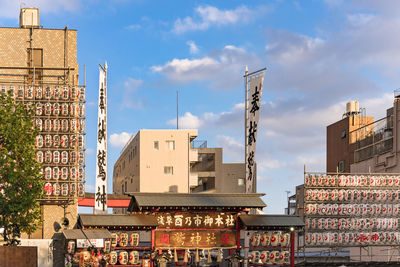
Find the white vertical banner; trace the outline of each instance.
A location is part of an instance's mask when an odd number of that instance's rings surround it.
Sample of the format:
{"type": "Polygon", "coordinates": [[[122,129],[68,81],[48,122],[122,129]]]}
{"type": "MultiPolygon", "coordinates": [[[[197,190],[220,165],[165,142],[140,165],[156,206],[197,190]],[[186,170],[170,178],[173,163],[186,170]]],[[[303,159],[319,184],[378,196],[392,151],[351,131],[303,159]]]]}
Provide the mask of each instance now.
{"type": "Polygon", "coordinates": [[[253,187],[255,184],[256,175],[255,164],[255,158],[257,139],[257,135],[261,102],[262,90],[263,86],[264,72],[258,72],[257,74],[247,77],[248,93],[248,98],[246,114],[246,148],[246,193],[255,193],[253,187]]]}
{"type": "Polygon", "coordinates": [[[96,169],[95,204],[94,214],[107,214],[107,67],[107,62],[105,62],[105,66],[103,68],[100,64],[99,71],[99,91],[98,114],[97,149],[97,153],[96,162],[97,160],[96,169]]]}

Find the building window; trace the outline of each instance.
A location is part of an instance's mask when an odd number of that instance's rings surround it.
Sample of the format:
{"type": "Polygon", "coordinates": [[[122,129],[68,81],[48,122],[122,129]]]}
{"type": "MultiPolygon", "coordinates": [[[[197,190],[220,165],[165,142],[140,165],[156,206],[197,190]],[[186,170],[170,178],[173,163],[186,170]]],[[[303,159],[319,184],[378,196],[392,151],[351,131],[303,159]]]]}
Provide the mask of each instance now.
{"type": "Polygon", "coordinates": [[[239,178],[238,181],[238,186],[244,186],[244,178],[239,178]]]}
{"type": "Polygon", "coordinates": [[[124,184],[122,184],[122,195],[124,192],[124,184]]]}
{"type": "Polygon", "coordinates": [[[338,164],[338,172],[345,172],[345,160],[341,160],[343,161],[339,161],[338,164]]]}
{"type": "Polygon", "coordinates": [[[341,139],[347,138],[346,137],[346,130],[343,130],[341,134],[341,139]]]}
{"type": "Polygon", "coordinates": [[[172,140],[168,140],[170,141],[166,141],[168,150],[175,150],[175,142],[172,140]]]}
{"type": "Polygon", "coordinates": [[[158,141],[154,141],[154,148],[155,150],[159,150],[159,142],[158,141]]]}
{"type": "Polygon", "coordinates": [[[127,181],[125,181],[125,192],[127,192],[127,181]]]}
{"type": "Polygon", "coordinates": [[[173,175],[173,167],[171,166],[165,166],[164,169],[164,174],[167,175],[173,175]]]}

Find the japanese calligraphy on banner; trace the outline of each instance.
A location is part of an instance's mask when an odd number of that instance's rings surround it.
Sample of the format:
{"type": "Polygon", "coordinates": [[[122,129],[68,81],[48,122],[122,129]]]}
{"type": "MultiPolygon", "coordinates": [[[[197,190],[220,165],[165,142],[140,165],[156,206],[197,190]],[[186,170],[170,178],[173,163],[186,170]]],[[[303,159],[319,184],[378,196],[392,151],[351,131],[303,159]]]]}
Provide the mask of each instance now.
{"type": "Polygon", "coordinates": [[[246,129],[246,193],[253,193],[253,186],[256,178],[255,167],[255,158],[257,138],[257,133],[259,121],[259,116],[261,104],[262,89],[263,85],[264,72],[248,77],[249,91],[248,107],[246,111],[247,122],[246,129]]]}
{"type": "Polygon", "coordinates": [[[228,247],[232,247],[236,246],[236,231],[209,231],[205,230],[201,231],[163,231],[155,231],[155,246],[158,250],[158,248],[205,248],[228,247]]]}
{"type": "Polygon", "coordinates": [[[106,61],[104,68],[100,65],[99,85],[98,120],[97,148],[97,156],[96,173],[95,214],[107,214],[107,63],[106,61]]]}
{"type": "Polygon", "coordinates": [[[235,214],[226,214],[222,213],[218,214],[212,213],[206,213],[190,214],[184,213],[186,214],[158,214],[157,216],[158,228],[181,229],[235,229],[236,225],[237,215],[235,214]]]}

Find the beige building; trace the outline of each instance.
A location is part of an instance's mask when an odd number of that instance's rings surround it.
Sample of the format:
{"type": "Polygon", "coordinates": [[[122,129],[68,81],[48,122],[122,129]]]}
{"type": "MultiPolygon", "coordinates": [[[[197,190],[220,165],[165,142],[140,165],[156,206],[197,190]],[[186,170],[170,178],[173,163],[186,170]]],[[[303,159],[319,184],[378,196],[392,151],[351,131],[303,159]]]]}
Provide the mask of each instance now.
{"type": "MultiPolygon", "coordinates": [[[[123,194],[127,192],[158,192],[199,193],[203,192],[214,193],[245,193],[245,163],[223,163],[222,156],[222,148],[207,148],[206,141],[197,146],[194,141],[198,134],[197,130],[140,130],[135,136],[130,139],[123,149],[120,156],[114,165],[113,180],[113,194],[123,194]]],[[[114,209],[114,213],[120,213],[121,209],[114,209]]]]}
{"type": "Polygon", "coordinates": [[[165,192],[186,193],[190,192],[190,186],[197,183],[197,175],[190,172],[190,165],[198,160],[198,155],[197,150],[191,148],[191,143],[197,136],[197,130],[141,130],[133,137],[132,137],[123,149],[120,156],[114,165],[113,180],[113,193],[120,194],[127,192],[165,192]]]}
{"type": "Polygon", "coordinates": [[[37,154],[37,160],[42,163],[46,195],[41,201],[43,225],[31,238],[52,238],[53,234],[67,227],[65,221],[70,221],[70,228],[77,219],[77,200],[78,194],[84,195],[85,165],[84,139],[85,123],[85,86],[79,86],[79,66],[77,60],[77,31],[68,29],[44,29],[39,22],[39,10],[35,8],[22,8],[20,16],[20,27],[0,27],[0,93],[13,92],[15,100],[35,106],[35,124],[41,130],[36,140],[37,154]]]}

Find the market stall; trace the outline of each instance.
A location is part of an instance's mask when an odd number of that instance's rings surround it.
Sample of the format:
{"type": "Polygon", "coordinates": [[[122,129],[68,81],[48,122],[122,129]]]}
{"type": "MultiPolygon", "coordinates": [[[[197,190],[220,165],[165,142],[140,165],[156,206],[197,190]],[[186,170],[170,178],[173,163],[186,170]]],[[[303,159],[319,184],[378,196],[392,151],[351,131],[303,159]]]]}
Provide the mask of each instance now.
{"type": "Polygon", "coordinates": [[[113,238],[110,232],[106,229],[71,229],[69,230],[64,230],[63,235],[65,243],[65,266],[70,267],[88,267],[105,266],[106,260],[104,257],[110,250],[111,240],[113,238]]]}
{"type": "Polygon", "coordinates": [[[287,215],[250,215],[244,214],[239,216],[240,226],[250,238],[249,246],[242,246],[242,250],[246,255],[248,252],[248,257],[250,266],[270,266],[274,265],[287,266],[295,266],[295,256],[296,232],[303,229],[304,224],[299,217],[287,215]]]}
{"type": "Polygon", "coordinates": [[[142,213],[155,216],[158,224],[157,229],[152,230],[152,242],[151,246],[157,253],[153,259],[156,266],[199,264],[200,265],[217,266],[230,255],[229,260],[235,259],[235,255],[240,255],[240,231],[238,219],[239,214],[248,212],[250,208],[261,209],[267,205],[260,199],[263,194],[186,194],[164,193],[132,193],[128,211],[136,213],[142,213]]]}
{"type": "Polygon", "coordinates": [[[107,229],[111,234],[112,238],[109,253],[106,255],[107,259],[107,266],[123,265],[124,266],[150,266],[150,254],[152,250],[151,244],[152,232],[157,226],[157,221],[155,216],[151,215],[138,214],[116,215],[99,215],[79,214],[78,225],[83,229],[97,229],[95,228],[107,229]]]}

